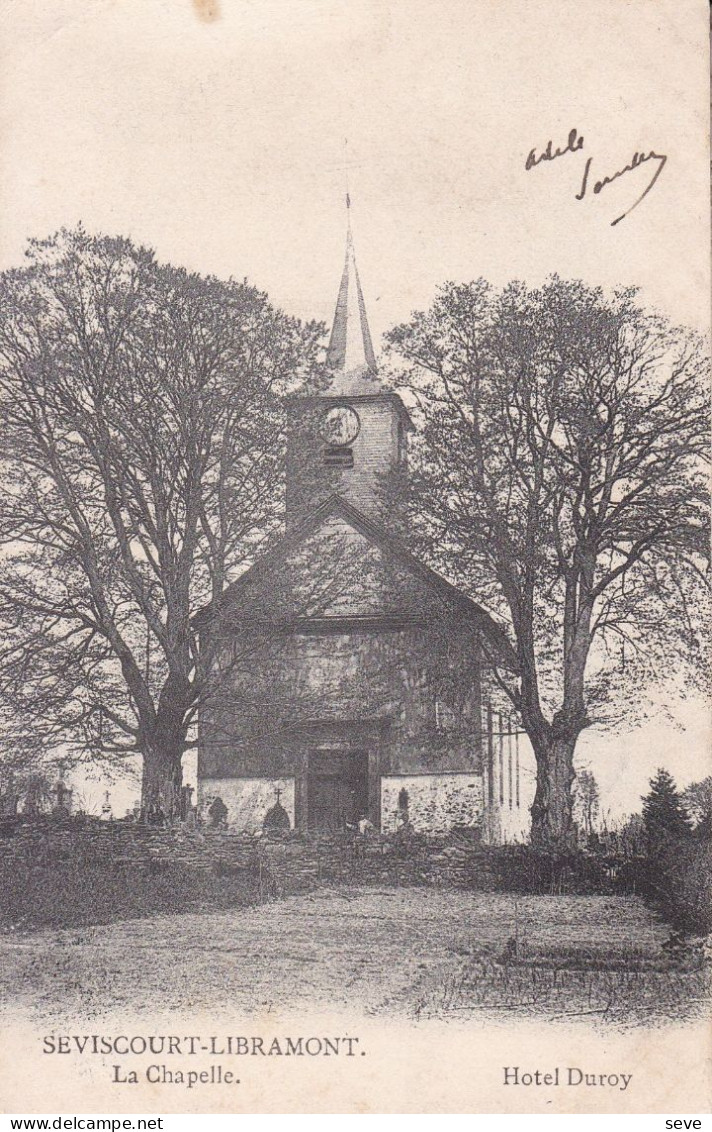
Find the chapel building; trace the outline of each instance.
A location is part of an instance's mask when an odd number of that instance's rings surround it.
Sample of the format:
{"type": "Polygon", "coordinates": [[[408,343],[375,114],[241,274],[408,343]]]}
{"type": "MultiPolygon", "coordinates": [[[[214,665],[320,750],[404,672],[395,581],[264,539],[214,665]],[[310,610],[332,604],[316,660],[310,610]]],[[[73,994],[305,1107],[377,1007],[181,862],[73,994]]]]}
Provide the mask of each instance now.
{"type": "Polygon", "coordinates": [[[349,226],[345,259],[327,357],[330,382],[322,392],[287,399],[286,530],[281,539],[199,616],[200,648],[214,672],[214,692],[201,711],[199,722],[198,803],[205,809],[219,796],[232,829],[257,830],[278,815],[286,827],[316,832],[356,829],[364,820],[385,833],[408,824],[417,831],[436,832],[464,826],[491,842],[524,837],[528,823],[517,726],[487,704],[482,690],[489,657],[511,664],[511,649],[501,629],[480,606],[411,554],[403,543],[402,486],[408,471],[408,442],[414,426],[401,397],[380,383],[349,226]]]}

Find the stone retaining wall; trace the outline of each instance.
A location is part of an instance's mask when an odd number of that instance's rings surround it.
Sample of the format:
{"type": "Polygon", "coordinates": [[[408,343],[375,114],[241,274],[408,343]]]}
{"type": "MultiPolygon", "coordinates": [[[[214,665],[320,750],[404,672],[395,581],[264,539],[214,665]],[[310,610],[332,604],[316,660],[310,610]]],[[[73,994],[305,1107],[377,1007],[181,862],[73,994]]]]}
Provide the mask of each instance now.
{"type": "MultiPolygon", "coordinates": [[[[104,868],[122,874],[122,886],[133,875],[141,876],[179,865],[195,878],[206,877],[205,889],[220,891],[220,877],[244,878],[260,899],[286,896],[330,885],[428,886],[476,890],[566,892],[610,891],[615,878],[603,861],[576,855],[554,859],[523,846],[487,847],[465,831],[436,835],[413,834],[307,835],[293,831],[278,839],[227,830],[183,827],[164,829],[78,817],[62,820],[48,817],[30,820],[19,818],[0,821],[0,862],[6,874],[16,861],[18,868],[36,870],[50,881],[52,869],[104,868]]],[[[228,900],[230,885],[225,881],[225,896],[228,900]]]]}
{"type": "Polygon", "coordinates": [[[180,827],[167,829],[122,822],[108,822],[90,818],[61,819],[46,817],[32,820],[11,819],[0,822],[0,858],[45,867],[71,860],[86,865],[111,863],[139,869],[161,862],[179,864],[198,869],[211,870],[222,865],[234,868],[255,868],[258,863],[256,839],[248,835],[219,830],[180,827]]]}
{"type": "Polygon", "coordinates": [[[495,886],[495,877],[486,850],[476,844],[454,844],[452,839],[419,837],[408,839],[385,835],[359,838],[350,837],[288,838],[278,841],[262,841],[259,851],[264,868],[271,877],[279,894],[286,895],[323,885],[429,885],[440,887],[491,888],[495,886]]]}
{"type": "Polygon", "coordinates": [[[360,885],[427,885],[490,888],[494,883],[488,852],[477,843],[453,835],[404,837],[397,835],[333,835],[311,836],[293,832],[278,840],[227,830],[182,827],[166,829],[93,819],[59,819],[47,817],[33,820],[10,819],[0,823],[0,860],[46,869],[71,862],[76,866],[101,866],[139,872],[158,868],[165,863],[218,873],[245,869],[259,873],[265,894],[287,895],[325,884],[360,885]]]}

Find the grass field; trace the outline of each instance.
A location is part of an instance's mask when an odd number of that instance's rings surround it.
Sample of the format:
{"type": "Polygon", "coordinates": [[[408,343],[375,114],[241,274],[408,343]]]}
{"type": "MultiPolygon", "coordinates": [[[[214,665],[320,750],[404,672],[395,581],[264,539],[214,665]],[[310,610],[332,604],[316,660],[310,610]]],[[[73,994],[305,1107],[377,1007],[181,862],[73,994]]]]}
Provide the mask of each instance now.
{"type": "Polygon", "coordinates": [[[0,936],[0,992],[7,1011],[52,1021],[63,1017],[102,1018],[127,1008],[133,1013],[205,1011],[217,1017],[268,1010],[338,1008],[357,1014],[426,1018],[510,1017],[518,1013],[568,1020],[579,1018],[621,1025],[653,1024],[703,1014],[708,994],[708,973],[696,956],[673,962],[662,947],[670,932],[636,897],[514,896],[408,888],[364,890],[339,888],[228,911],[164,915],[101,926],[0,936]]]}

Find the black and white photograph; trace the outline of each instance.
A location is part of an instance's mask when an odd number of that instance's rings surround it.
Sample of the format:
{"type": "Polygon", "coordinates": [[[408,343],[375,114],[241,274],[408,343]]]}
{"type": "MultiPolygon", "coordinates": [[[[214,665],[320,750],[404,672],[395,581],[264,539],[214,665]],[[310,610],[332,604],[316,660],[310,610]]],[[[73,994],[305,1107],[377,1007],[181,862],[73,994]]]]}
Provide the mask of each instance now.
{"type": "Polygon", "coordinates": [[[697,0],[351,0],[0,0],[0,1002],[0,1104],[4,1113],[644,1113],[709,1111],[712,940],[712,766],[710,758],[710,322],[707,8],[697,0]]]}

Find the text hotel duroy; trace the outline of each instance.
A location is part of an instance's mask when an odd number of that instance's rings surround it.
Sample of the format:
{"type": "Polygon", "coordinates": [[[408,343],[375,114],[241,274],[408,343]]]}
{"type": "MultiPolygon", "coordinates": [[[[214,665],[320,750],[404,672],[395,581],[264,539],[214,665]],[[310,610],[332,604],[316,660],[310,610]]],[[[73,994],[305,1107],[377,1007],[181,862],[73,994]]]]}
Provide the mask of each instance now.
{"type": "Polygon", "coordinates": [[[503,1082],[504,1086],[545,1087],[570,1086],[601,1087],[625,1091],[631,1083],[633,1074],[620,1072],[590,1072],[578,1067],[556,1067],[547,1071],[539,1069],[529,1070],[516,1067],[503,1067],[503,1082]]]}

